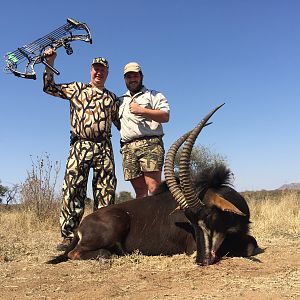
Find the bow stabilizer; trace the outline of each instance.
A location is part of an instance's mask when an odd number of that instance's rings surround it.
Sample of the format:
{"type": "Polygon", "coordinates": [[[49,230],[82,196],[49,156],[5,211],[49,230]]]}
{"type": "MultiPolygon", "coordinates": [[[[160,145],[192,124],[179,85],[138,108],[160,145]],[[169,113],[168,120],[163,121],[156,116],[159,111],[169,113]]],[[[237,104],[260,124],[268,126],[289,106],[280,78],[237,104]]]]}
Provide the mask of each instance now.
{"type": "Polygon", "coordinates": [[[46,35],[30,43],[23,46],[12,52],[8,52],[5,56],[6,64],[4,72],[13,74],[18,77],[29,79],[36,79],[36,74],[34,68],[36,64],[42,63],[50,68],[59,76],[60,72],[51,66],[49,66],[43,56],[43,52],[48,48],[52,48],[57,49],[63,46],[69,56],[74,52],[70,44],[72,41],[83,41],[92,44],[92,38],[90,30],[87,24],[79,22],[69,17],[66,24],[58,28],[46,35]],[[20,71],[20,66],[25,65],[25,71],[20,71]]]}

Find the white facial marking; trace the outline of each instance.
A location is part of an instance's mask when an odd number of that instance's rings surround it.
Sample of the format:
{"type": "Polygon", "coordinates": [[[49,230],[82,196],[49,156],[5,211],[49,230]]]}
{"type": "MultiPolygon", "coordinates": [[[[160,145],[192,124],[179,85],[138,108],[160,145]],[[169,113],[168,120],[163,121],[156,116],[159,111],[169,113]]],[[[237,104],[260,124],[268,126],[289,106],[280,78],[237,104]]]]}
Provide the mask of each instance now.
{"type": "Polygon", "coordinates": [[[215,254],[224,240],[225,236],[225,234],[217,232],[215,232],[213,233],[212,244],[212,252],[213,250],[215,254]]]}
{"type": "Polygon", "coordinates": [[[205,257],[208,258],[210,257],[210,248],[209,243],[210,245],[209,241],[209,237],[211,233],[210,231],[202,220],[199,220],[198,223],[199,226],[202,230],[204,235],[205,251],[205,257]]]}

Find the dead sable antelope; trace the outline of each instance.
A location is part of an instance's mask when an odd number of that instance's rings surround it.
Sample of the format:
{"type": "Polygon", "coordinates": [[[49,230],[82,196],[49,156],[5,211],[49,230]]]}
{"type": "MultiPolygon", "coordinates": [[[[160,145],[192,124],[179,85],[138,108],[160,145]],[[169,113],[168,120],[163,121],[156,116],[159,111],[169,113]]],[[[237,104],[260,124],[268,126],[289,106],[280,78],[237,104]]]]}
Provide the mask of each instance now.
{"type": "Polygon", "coordinates": [[[162,184],[155,194],[144,198],[136,199],[99,209],[84,218],[79,226],[69,247],[64,253],[47,262],[55,264],[71,259],[92,259],[100,256],[107,258],[112,252],[120,255],[138,250],[145,255],[170,255],[182,253],[191,254],[196,251],[196,263],[203,265],[211,264],[224,255],[241,256],[252,256],[257,248],[257,243],[254,237],[248,235],[250,214],[248,206],[244,198],[229,185],[230,171],[224,167],[216,167],[210,170],[204,170],[197,180],[192,182],[190,175],[189,164],[192,148],[197,137],[210,118],[222,105],[210,112],[195,128],[178,139],[170,148],[166,156],[165,169],[166,184],[162,184]],[[179,181],[174,174],[174,162],[176,153],[182,144],[184,144],[179,165],[179,181]]]}

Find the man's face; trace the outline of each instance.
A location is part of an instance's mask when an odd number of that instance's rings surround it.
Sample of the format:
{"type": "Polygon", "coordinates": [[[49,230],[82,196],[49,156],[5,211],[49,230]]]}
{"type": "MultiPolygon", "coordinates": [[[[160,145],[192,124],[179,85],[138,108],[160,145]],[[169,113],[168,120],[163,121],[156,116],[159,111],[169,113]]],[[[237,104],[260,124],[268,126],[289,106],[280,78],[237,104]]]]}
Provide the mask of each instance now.
{"type": "Polygon", "coordinates": [[[128,89],[133,94],[138,92],[141,90],[142,86],[143,75],[139,72],[129,72],[124,75],[125,82],[128,89]]]}
{"type": "Polygon", "coordinates": [[[91,82],[94,86],[99,87],[104,87],[104,85],[108,75],[108,68],[103,65],[99,63],[95,64],[94,63],[91,67],[91,73],[90,71],[91,78],[91,82]]]}

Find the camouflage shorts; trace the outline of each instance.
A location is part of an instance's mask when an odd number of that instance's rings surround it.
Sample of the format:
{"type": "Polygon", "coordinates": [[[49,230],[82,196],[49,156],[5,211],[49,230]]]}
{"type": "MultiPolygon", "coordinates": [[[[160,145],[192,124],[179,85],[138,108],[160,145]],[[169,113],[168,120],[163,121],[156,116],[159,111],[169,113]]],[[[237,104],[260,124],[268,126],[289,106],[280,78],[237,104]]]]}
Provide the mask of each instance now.
{"type": "Polygon", "coordinates": [[[124,178],[127,181],[141,176],[143,172],[161,171],[163,166],[164,160],[164,147],[162,139],[158,137],[150,137],[143,139],[139,139],[123,145],[121,149],[124,178]]]}

